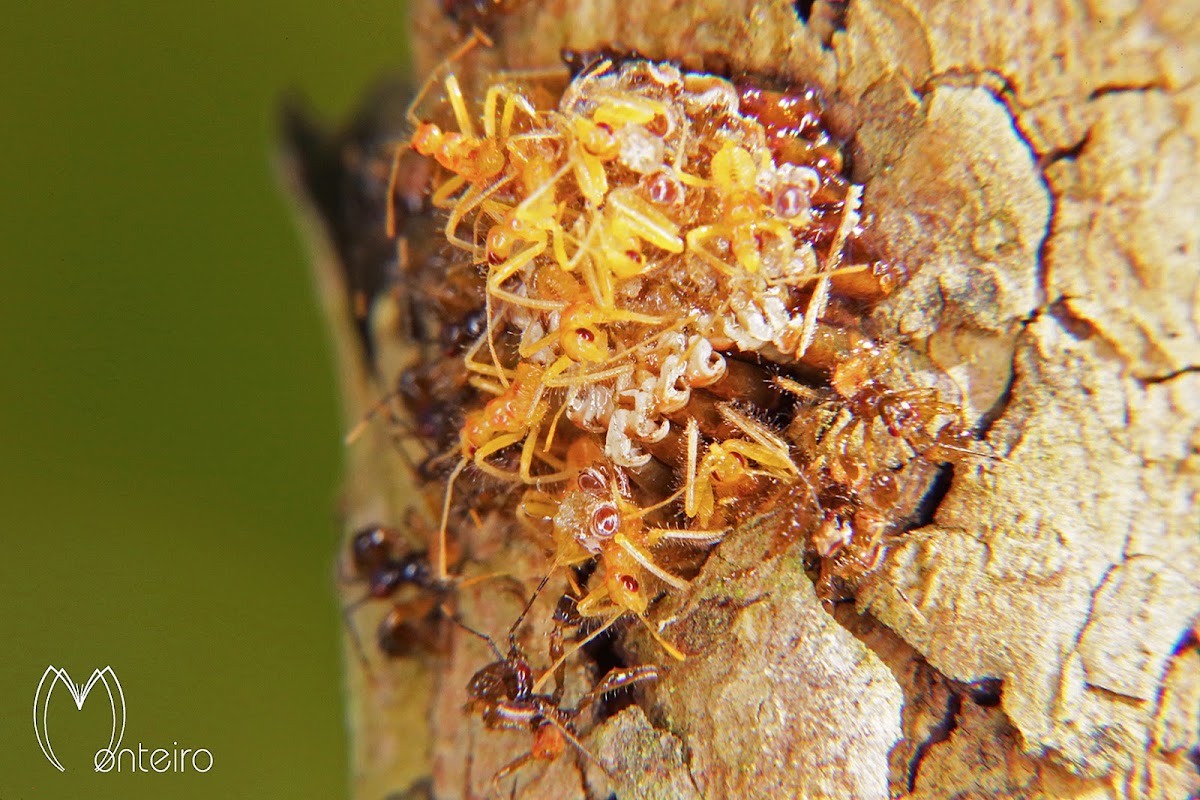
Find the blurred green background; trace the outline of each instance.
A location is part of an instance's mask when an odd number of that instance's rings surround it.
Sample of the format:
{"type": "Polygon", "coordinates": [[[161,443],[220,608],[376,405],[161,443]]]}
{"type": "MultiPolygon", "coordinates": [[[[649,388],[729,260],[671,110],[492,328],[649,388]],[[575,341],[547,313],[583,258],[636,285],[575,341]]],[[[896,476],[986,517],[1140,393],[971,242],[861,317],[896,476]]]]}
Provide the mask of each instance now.
{"type": "Polygon", "coordinates": [[[341,455],[330,351],[312,295],[304,250],[272,171],[277,101],[287,88],[301,88],[325,116],[343,118],[375,74],[403,65],[404,12],[398,0],[151,3],[6,3],[0,25],[0,298],[0,520],[0,800],[76,798],[335,798],[347,795],[345,731],[340,684],[339,616],[332,588],[336,540],[333,509],[341,455]],[[77,681],[110,663],[123,684],[129,711],[124,746],[208,748],[215,758],[208,774],[95,774],[90,755],[107,740],[106,697],[94,697],[80,714],[59,688],[49,722],[65,774],[53,769],[38,749],[31,724],[34,690],[48,663],[67,668],[77,681]]]}

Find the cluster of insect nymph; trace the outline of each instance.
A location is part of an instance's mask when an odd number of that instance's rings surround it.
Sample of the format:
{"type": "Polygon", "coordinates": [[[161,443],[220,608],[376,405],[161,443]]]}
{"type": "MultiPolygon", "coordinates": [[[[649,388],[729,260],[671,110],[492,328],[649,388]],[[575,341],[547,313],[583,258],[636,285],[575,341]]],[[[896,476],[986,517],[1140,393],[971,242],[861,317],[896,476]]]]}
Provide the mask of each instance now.
{"type": "Polygon", "coordinates": [[[655,604],[666,595],[687,592],[706,555],[769,506],[787,519],[779,528],[806,551],[819,597],[831,604],[854,596],[855,586],[881,562],[890,539],[903,533],[939,466],[972,455],[974,442],[958,408],[928,388],[897,388],[887,375],[896,346],[869,334],[868,312],[906,280],[904,268],[863,256],[862,187],[846,179],[840,146],[827,132],[818,95],[809,89],[778,90],[637,57],[580,58],[572,76],[501,74],[469,92],[459,74],[460,52],[429,80],[410,108],[410,137],[393,147],[386,223],[402,254],[396,290],[407,297],[426,343],[384,402],[394,427],[426,448],[412,464],[426,490],[429,550],[411,550],[398,530],[372,526],[354,536],[350,561],[369,598],[394,601],[378,640],[387,654],[405,654],[416,644],[443,648],[446,627],[476,631],[453,610],[465,559],[460,533],[486,515],[504,519],[544,555],[543,574],[567,587],[542,669],[518,644],[516,632],[534,605],[531,599],[501,648],[482,632],[496,660],[479,668],[464,695],[488,728],[522,729],[533,735],[531,752],[501,770],[500,779],[532,761],[554,759],[570,744],[593,762],[578,739],[585,709],[610,692],[659,677],[686,650],[653,622],[655,604]],[[573,708],[563,705],[564,667],[603,632],[632,627],[649,633],[665,662],[620,667],[603,676],[573,708]],[[424,252],[411,241],[415,207],[427,212],[424,252]],[[403,586],[416,587],[416,599],[394,602],[403,586]]]}

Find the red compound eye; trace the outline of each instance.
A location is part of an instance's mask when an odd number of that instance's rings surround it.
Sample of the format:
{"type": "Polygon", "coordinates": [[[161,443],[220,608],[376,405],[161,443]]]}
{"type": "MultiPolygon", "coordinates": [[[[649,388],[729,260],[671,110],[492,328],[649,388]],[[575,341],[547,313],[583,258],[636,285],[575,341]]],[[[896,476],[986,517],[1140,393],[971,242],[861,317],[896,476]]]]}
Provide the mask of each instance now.
{"type": "Polygon", "coordinates": [[[511,252],[514,240],[499,226],[495,226],[489,233],[487,239],[487,255],[489,262],[494,265],[499,264],[506,260],[511,252]]]}
{"type": "Polygon", "coordinates": [[[607,485],[604,475],[595,469],[589,468],[580,472],[577,478],[577,484],[580,490],[595,495],[602,495],[607,487],[607,485]]]}
{"type": "Polygon", "coordinates": [[[647,193],[650,200],[658,205],[673,205],[679,201],[682,193],[678,182],[664,172],[659,172],[651,178],[647,187],[647,193]]]}
{"type": "Polygon", "coordinates": [[[639,583],[632,575],[625,574],[618,576],[618,580],[627,592],[633,593],[637,592],[639,588],[639,583]]]}
{"type": "Polygon", "coordinates": [[[595,336],[592,331],[586,328],[579,328],[575,330],[575,335],[581,342],[590,343],[595,340],[595,336]]]}
{"type": "Polygon", "coordinates": [[[787,186],[776,197],[774,207],[776,215],[785,219],[792,219],[798,217],[809,209],[810,205],[808,198],[798,186],[787,186]]]}
{"type": "Polygon", "coordinates": [[[620,526],[620,514],[614,505],[605,503],[594,509],[590,522],[590,528],[592,535],[603,538],[610,538],[617,532],[620,526]]]}

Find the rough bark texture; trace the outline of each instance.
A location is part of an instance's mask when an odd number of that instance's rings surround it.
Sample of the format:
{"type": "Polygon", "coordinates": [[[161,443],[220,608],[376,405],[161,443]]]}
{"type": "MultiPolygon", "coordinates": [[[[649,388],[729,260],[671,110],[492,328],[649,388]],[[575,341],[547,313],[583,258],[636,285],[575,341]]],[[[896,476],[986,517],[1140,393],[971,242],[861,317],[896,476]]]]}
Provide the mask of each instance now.
{"type": "MultiPolygon", "coordinates": [[[[471,55],[469,68],[534,68],[556,64],[560,48],[617,44],[655,58],[798,80],[824,89],[839,132],[849,138],[874,245],[914,278],[876,310],[879,326],[911,346],[910,370],[935,377],[984,427],[996,458],[960,463],[931,524],[906,534],[859,593],[857,609],[823,610],[794,550],[774,549],[772,532],[787,522],[769,514],[721,544],[685,597],[655,612],[671,638],[696,656],[670,670],[641,703],[604,722],[585,740],[616,776],[620,798],[833,797],[1185,798],[1200,788],[1200,657],[1195,630],[1200,609],[1200,13],[1197,2],[1154,3],[955,0],[850,0],[843,29],[822,38],[786,2],[553,0],[525,3],[496,21],[496,48],[471,55]]],[[[376,800],[430,776],[437,797],[481,796],[497,766],[528,748],[528,736],[488,733],[461,712],[465,680],[489,658],[479,643],[459,636],[447,660],[391,661],[366,676],[351,663],[349,693],[356,798],[376,800]]],[[[380,436],[352,449],[344,512],[347,525],[401,517],[407,471],[380,436]]],[[[521,797],[597,797],[604,777],[571,755],[524,775],[521,797]]],[[[441,0],[423,0],[411,9],[419,75],[435,68],[460,34],[441,14],[441,0]]],[[[382,391],[359,365],[338,299],[328,301],[341,335],[348,420],[355,421],[382,391]]],[[[464,614],[496,634],[503,631],[521,603],[492,588],[462,597],[464,614]]],[[[502,562],[528,587],[537,576],[507,554],[502,562]]],[[[634,630],[627,647],[659,661],[634,630]]],[[[337,281],[328,276],[322,292],[337,299],[337,281]]]]}

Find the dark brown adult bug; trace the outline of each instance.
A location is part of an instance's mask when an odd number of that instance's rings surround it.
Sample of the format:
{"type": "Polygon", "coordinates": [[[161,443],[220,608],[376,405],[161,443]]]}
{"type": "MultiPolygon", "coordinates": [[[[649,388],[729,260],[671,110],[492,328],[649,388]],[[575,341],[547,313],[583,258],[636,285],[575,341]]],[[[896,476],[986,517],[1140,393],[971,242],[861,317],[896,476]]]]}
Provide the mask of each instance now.
{"type": "MultiPolygon", "coordinates": [[[[282,116],[283,134],[292,158],[300,187],[315,207],[336,251],[349,302],[349,311],[356,324],[360,341],[370,362],[374,360],[377,346],[369,325],[370,308],[378,296],[396,284],[400,262],[395,241],[382,225],[393,200],[389,195],[390,142],[400,129],[411,92],[403,83],[388,82],[373,91],[349,125],[334,133],[328,132],[297,97],[285,104],[282,116]]],[[[428,180],[428,167],[421,159],[410,159],[405,165],[397,199],[406,224],[418,222],[427,212],[424,186],[428,180]]]]}
{"type": "Polygon", "coordinates": [[[380,622],[376,637],[377,646],[386,655],[395,657],[420,652],[438,652],[445,647],[445,605],[451,597],[453,585],[436,581],[426,551],[412,549],[401,530],[371,524],[357,531],[351,539],[349,581],[365,583],[366,593],[343,609],[345,623],[355,649],[362,663],[369,668],[369,659],[359,636],[353,617],[354,612],[364,604],[376,601],[393,603],[388,613],[380,622]],[[406,589],[411,589],[403,599],[397,597],[406,589]]]}
{"type": "Polygon", "coordinates": [[[464,629],[486,642],[497,659],[473,674],[467,686],[467,710],[478,714],[486,729],[524,731],[533,735],[530,751],[505,764],[493,777],[492,784],[497,791],[501,782],[531,763],[552,761],[561,756],[569,743],[582,756],[607,773],[607,768],[579,741],[577,727],[585,712],[595,703],[608,695],[644,682],[659,679],[659,669],[651,665],[613,668],[573,707],[563,707],[562,702],[565,689],[565,667],[562,634],[564,619],[559,619],[551,635],[550,655],[554,662],[555,689],[549,694],[537,693],[533,669],[517,644],[515,634],[532,605],[533,597],[508,632],[508,655],[502,653],[492,638],[459,622],[464,629]]]}

